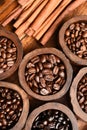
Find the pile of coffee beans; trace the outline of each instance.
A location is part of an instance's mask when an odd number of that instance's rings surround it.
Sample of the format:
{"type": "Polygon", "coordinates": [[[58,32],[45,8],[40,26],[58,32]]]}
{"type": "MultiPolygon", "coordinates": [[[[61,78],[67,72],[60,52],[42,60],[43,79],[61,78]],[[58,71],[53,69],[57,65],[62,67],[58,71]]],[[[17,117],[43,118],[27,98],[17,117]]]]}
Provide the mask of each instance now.
{"type": "Polygon", "coordinates": [[[87,59],[87,23],[83,22],[79,22],[77,23],[72,23],[65,32],[65,41],[69,49],[76,55],[81,58],[86,59],[87,59]]]}
{"type": "Polygon", "coordinates": [[[19,94],[19,93],[14,90],[3,87],[0,87],[0,130],[8,130],[12,128],[18,121],[21,115],[23,107],[23,102],[20,95],[19,94]]]}
{"type": "Polygon", "coordinates": [[[70,119],[66,116],[68,115],[65,115],[62,111],[51,109],[47,109],[49,110],[44,111],[38,115],[34,121],[32,126],[32,130],[72,130],[72,127],[70,119]]]}
{"type": "Polygon", "coordinates": [[[0,36],[0,74],[1,74],[6,71],[10,69],[14,64],[17,58],[17,49],[15,45],[11,40],[6,37],[2,36],[0,36]]]}
{"type": "Polygon", "coordinates": [[[64,65],[60,58],[53,54],[41,54],[43,55],[39,55],[32,58],[27,64],[25,70],[25,77],[26,81],[29,86],[35,93],[45,96],[45,95],[49,95],[54,94],[61,90],[61,89],[65,83],[66,79],[66,70],[64,65]]]}
{"type": "Polygon", "coordinates": [[[77,98],[80,106],[85,113],[87,113],[87,74],[85,74],[82,78],[78,84],[77,91],[77,98]]]}

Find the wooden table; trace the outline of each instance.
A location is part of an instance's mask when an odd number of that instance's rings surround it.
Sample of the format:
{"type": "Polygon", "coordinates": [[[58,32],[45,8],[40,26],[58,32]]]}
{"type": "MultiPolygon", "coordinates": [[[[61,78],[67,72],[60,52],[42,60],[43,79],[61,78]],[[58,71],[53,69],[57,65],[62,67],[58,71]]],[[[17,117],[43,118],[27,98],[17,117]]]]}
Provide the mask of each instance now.
{"type": "MultiPolygon", "coordinates": [[[[87,15],[87,2],[86,2],[80,6],[73,11],[69,14],[66,16],[65,17],[61,22],[60,26],[59,27],[51,38],[47,43],[45,46],[43,46],[37,41],[32,38],[27,36],[21,41],[23,46],[24,51],[24,55],[29,52],[37,48],[46,47],[54,47],[61,50],[61,49],[58,43],[58,31],[64,22],[73,17],[79,15],[87,15]]],[[[17,1],[15,0],[5,0],[5,3],[2,5],[0,5],[0,20],[5,18],[7,14],[17,6],[17,1]],[[6,6],[5,8],[7,1],[8,1],[11,3],[7,6],[9,7],[11,8],[7,8],[7,9],[6,11],[6,6]]],[[[63,97],[59,100],[56,101],[59,102],[60,102],[68,106],[73,112],[71,105],[69,95],[69,90],[68,93],[63,97]]],[[[41,102],[37,100],[36,100],[29,96],[31,107],[30,105],[31,109],[30,107],[30,112],[34,109],[40,105],[44,104],[46,102],[41,102]]],[[[17,70],[11,77],[5,80],[6,81],[12,82],[18,84],[19,84],[18,75],[17,70]]],[[[78,121],[78,124],[79,130],[87,130],[87,123],[83,121],[77,117],[76,117],[78,121]]],[[[73,64],[72,64],[74,72],[74,76],[76,75],[81,67],[76,66],[73,64]]],[[[12,22],[10,25],[6,26],[7,29],[12,31],[13,33],[14,31],[14,30],[12,26],[12,22]]]]}

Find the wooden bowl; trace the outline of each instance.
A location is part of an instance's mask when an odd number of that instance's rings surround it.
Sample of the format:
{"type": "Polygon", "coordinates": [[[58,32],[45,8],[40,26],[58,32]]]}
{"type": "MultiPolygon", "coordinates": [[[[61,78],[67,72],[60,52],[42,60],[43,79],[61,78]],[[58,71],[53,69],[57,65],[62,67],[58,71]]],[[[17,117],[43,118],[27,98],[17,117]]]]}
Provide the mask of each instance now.
{"type": "Polygon", "coordinates": [[[2,73],[0,73],[0,80],[4,79],[12,75],[17,69],[22,59],[23,52],[22,45],[17,36],[17,35],[11,32],[6,30],[4,27],[0,26],[0,37],[5,37],[9,39],[15,44],[17,51],[17,55],[16,60],[13,66],[11,67],[7,70],[2,73]]]}
{"type": "Polygon", "coordinates": [[[73,71],[68,59],[66,58],[64,54],[60,51],[54,48],[44,48],[40,49],[37,49],[27,54],[22,61],[19,67],[19,71],[18,76],[19,74],[19,79],[20,83],[23,88],[28,94],[34,98],[39,99],[37,100],[47,101],[54,100],[62,97],[68,90],[72,80],[73,71]],[[27,83],[25,79],[25,68],[30,59],[31,59],[36,56],[38,55],[42,55],[43,54],[53,54],[59,57],[64,64],[66,71],[66,81],[61,90],[58,92],[52,95],[40,95],[31,90],[31,89],[27,83]]]}
{"type": "Polygon", "coordinates": [[[64,23],[59,32],[58,37],[59,43],[62,48],[62,49],[67,57],[74,63],[78,65],[87,65],[87,59],[84,59],[79,57],[72,52],[71,51],[66,44],[64,36],[65,36],[65,32],[69,26],[73,23],[82,22],[86,22],[87,24],[87,16],[83,16],[85,15],[81,16],[77,16],[72,18],[64,23]]]}
{"type": "MultiPolygon", "coordinates": [[[[70,93],[71,101],[73,108],[73,109],[77,116],[81,118],[83,120],[87,122],[87,113],[83,111],[78,101],[77,96],[77,88],[78,84],[86,73],[87,73],[87,67],[83,68],[82,68],[74,79],[70,89],[70,93]]],[[[87,91],[86,92],[87,94],[87,91]]]]}
{"type": "MultiPolygon", "coordinates": [[[[18,93],[20,96],[22,100],[23,104],[23,106],[21,114],[18,120],[14,126],[12,127],[11,125],[12,128],[9,130],[22,130],[23,126],[24,127],[29,111],[29,100],[28,96],[18,85],[6,82],[0,82],[0,89],[1,87],[12,90],[18,93]]],[[[1,105],[0,108],[0,113],[2,110],[1,109],[1,105]]],[[[0,123],[1,125],[1,121],[0,119],[0,123]]],[[[11,106],[10,104],[9,106],[11,106]]],[[[11,111],[11,108],[10,109],[11,111]]]]}
{"type": "Polygon", "coordinates": [[[77,122],[75,116],[74,115],[69,108],[68,108],[64,105],[59,103],[53,102],[49,103],[47,103],[39,107],[34,110],[33,111],[29,116],[27,122],[26,123],[25,130],[32,130],[32,126],[34,121],[38,115],[44,111],[49,110],[58,110],[62,112],[66,115],[68,115],[66,116],[70,119],[72,127],[72,130],[78,130],[77,122]]]}

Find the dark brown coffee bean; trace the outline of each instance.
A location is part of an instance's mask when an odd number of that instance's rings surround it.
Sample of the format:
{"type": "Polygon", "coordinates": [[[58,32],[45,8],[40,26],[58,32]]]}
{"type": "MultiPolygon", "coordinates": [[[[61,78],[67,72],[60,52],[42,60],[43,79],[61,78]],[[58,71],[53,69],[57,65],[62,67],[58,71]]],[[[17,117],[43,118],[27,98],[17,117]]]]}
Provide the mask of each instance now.
{"type": "Polygon", "coordinates": [[[52,70],[48,69],[44,69],[42,72],[43,75],[52,75],[52,73],[53,75],[52,70]]]}
{"type": "Polygon", "coordinates": [[[44,62],[43,67],[48,69],[52,68],[52,64],[50,63],[45,63],[44,62]]]}
{"type": "Polygon", "coordinates": [[[44,78],[46,81],[53,81],[54,79],[54,75],[53,77],[50,73],[49,75],[45,75],[44,78]]]}
{"type": "Polygon", "coordinates": [[[0,116],[0,120],[2,124],[1,123],[0,128],[1,130],[4,129],[11,129],[17,122],[20,117],[21,113],[22,113],[23,103],[23,102],[20,96],[16,91],[15,93],[15,90],[8,89],[3,87],[0,87],[0,96],[1,94],[0,103],[0,113],[1,111],[0,116]],[[16,115],[15,118],[13,117],[14,113],[16,115]]]}
{"type": "Polygon", "coordinates": [[[43,92],[43,88],[47,89],[46,90],[47,95],[50,94],[48,95],[56,93],[58,90],[59,92],[58,88],[54,87],[56,88],[54,90],[53,85],[56,86],[53,84],[58,84],[62,89],[63,84],[64,86],[65,80],[64,78],[66,78],[64,74],[64,77],[61,76],[60,77],[61,73],[59,76],[59,72],[62,73],[61,72],[65,74],[65,67],[60,58],[56,56],[53,54],[41,54],[43,55],[39,55],[31,59],[27,64],[25,70],[25,78],[28,85],[33,91],[40,94],[40,95],[44,95],[43,92]],[[60,81],[56,83],[56,82],[58,78],[59,77],[60,81]]]}
{"type": "Polygon", "coordinates": [[[87,34],[87,32],[86,28],[87,24],[83,22],[85,24],[81,24],[81,22],[79,23],[73,23],[69,26],[65,32],[65,40],[67,45],[72,52],[76,55],[81,58],[83,58],[87,59],[87,58],[86,54],[85,56],[84,53],[87,49],[86,45],[85,38],[87,38],[86,34],[87,36],[86,32],[87,34]],[[67,32],[70,31],[70,35],[66,35],[66,31],[67,32]]]}
{"type": "Polygon", "coordinates": [[[1,44],[0,51],[0,64],[1,62],[0,66],[0,70],[4,69],[3,70],[2,72],[1,70],[2,73],[6,71],[11,68],[14,64],[17,58],[17,49],[14,43],[9,39],[3,36],[0,37],[1,41],[0,46],[1,44]],[[5,43],[4,41],[5,38],[5,43]]]}
{"type": "Polygon", "coordinates": [[[41,55],[41,59],[40,59],[42,63],[45,63],[46,61],[46,56],[45,55],[41,55]]]}
{"type": "Polygon", "coordinates": [[[5,127],[7,124],[7,123],[6,119],[4,119],[3,118],[2,123],[5,127]]]}
{"type": "Polygon", "coordinates": [[[32,129],[31,130],[39,129],[50,130],[50,129],[57,130],[55,129],[62,130],[72,130],[72,127],[71,122],[67,116],[62,112],[61,111],[52,109],[53,110],[46,110],[39,114],[34,121],[32,125],[32,129]],[[58,114],[55,114],[55,110],[56,112],[58,114]],[[55,117],[56,115],[56,119],[55,117]],[[66,129],[67,128],[69,129],[66,129]]]}
{"type": "Polygon", "coordinates": [[[82,110],[87,113],[86,108],[85,110],[85,105],[87,105],[87,97],[86,99],[87,91],[87,86],[86,88],[87,84],[87,79],[86,81],[87,77],[87,74],[85,74],[80,81],[77,88],[77,95],[78,99],[77,97],[78,101],[78,102],[82,110]]]}
{"type": "Polygon", "coordinates": [[[86,38],[87,38],[87,31],[86,31],[83,33],[83,37],[86,38]]]}

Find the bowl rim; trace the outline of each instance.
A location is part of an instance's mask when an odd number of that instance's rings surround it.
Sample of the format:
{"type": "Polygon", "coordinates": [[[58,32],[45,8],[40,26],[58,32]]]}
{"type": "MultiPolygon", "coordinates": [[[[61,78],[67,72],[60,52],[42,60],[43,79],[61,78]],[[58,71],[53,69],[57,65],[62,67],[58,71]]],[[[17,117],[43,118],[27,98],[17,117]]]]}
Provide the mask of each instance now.
{"type": "Polygon", "coordinates": [[[22,99],[23,103],[23,109],[20,117],[18,121],[13,127],[14,128],[9,129],[12,130],[21,130],[24,126],[28,115],[29,109],[30,108],[28,95],[24,92],[24,90],[17,85],[12,83],[0,81],[0,87],[8,88],[16,91],[19,93],[22,99]],[[26,101],[25,102],[25,100],[26,100],[26,101]]]}
{"type": "Polygon", "coordinates": [[[17,58],[13,66],[8,70],[7,71],[0,74],[0,80],[6,79],[7,78],[13,74],[17,69],[19,65],[21,62],[23,54],[23,51],[22,44],[18,38],[17,35],[5,29],[4,27],[0,26],[0,38],[2,36],[6,37],[12,41],[15,45],[17,49],[17,58]]]}
{"type": "Polygon", "coordinates": [[[51,103],[47,103],[43,105],[39,106],[39,107],[34,109],[29,116],[26,123],[25,130],[31,129],[32,127],[32,125],[36,117],[42,112],[49,109],[60,110],[61,111],[66,115],[67,115],[71,122],[72,126],[72,130],[78,130],[78,126],[76,122],[77,122],[77,121],[74,114],[73,113],[68,107],[60,103],[54,102],[49,102],[51,103]]]}
{"type": "Polygon", "coordinates": [[[31,52],[24,56],[24,57],[19,67],[18,75],[19,77],[19,81],[22,87],[28,94],[34,98],[38,99],[39,100],[47,101],[54,100],[60,98],[64,95],[65,95],[65,94],[68,90],[72,80],[73,70],[71,65],[69,61],[62,52],[54,48],[40,48],[42,49],[37,49],[31,52]],[[61,90],[57,93],[52,95],[44,96],[37,94],[30,89],[25,80],[24,71],[25,73],[25,67],[27,63],[29,60],[37,55],[45,54],[49,54],[48,53],[54,54],[60,58],[64,64],[66,68],[66,73],[67,77],[66,82],[61,90]]]}
{"type": "Polygon", "coordinates": [[[77,87],[79,82],[82,78],[87,72],[87,67],[85,67],[81,69],[80,70],[74,79],[70,88],[70,93],[71,103],[73,107],[73,109],[77,116],[81,118],[82,120],[87,122],[87,113],[84,112],[81,108],[78,102],[77,95],[77,87]]]}
{"type": "Polygon", "coordinates": [[[66,44],[65,40],[64,39],[64,35],[66,30],[69,26],[70,24],[80,21],[86,21],[87,23],[87,15],[79,15],[81,16],[77,16],[73,17],[64,23],[60,29],[58,36],[59,43],[62,48],[63,51],[68,58],[74,63],[78,65],[87,65],[87,60],[85,59],[83,59],[79,57],[72,52],[71,51],[66,44]]]}

